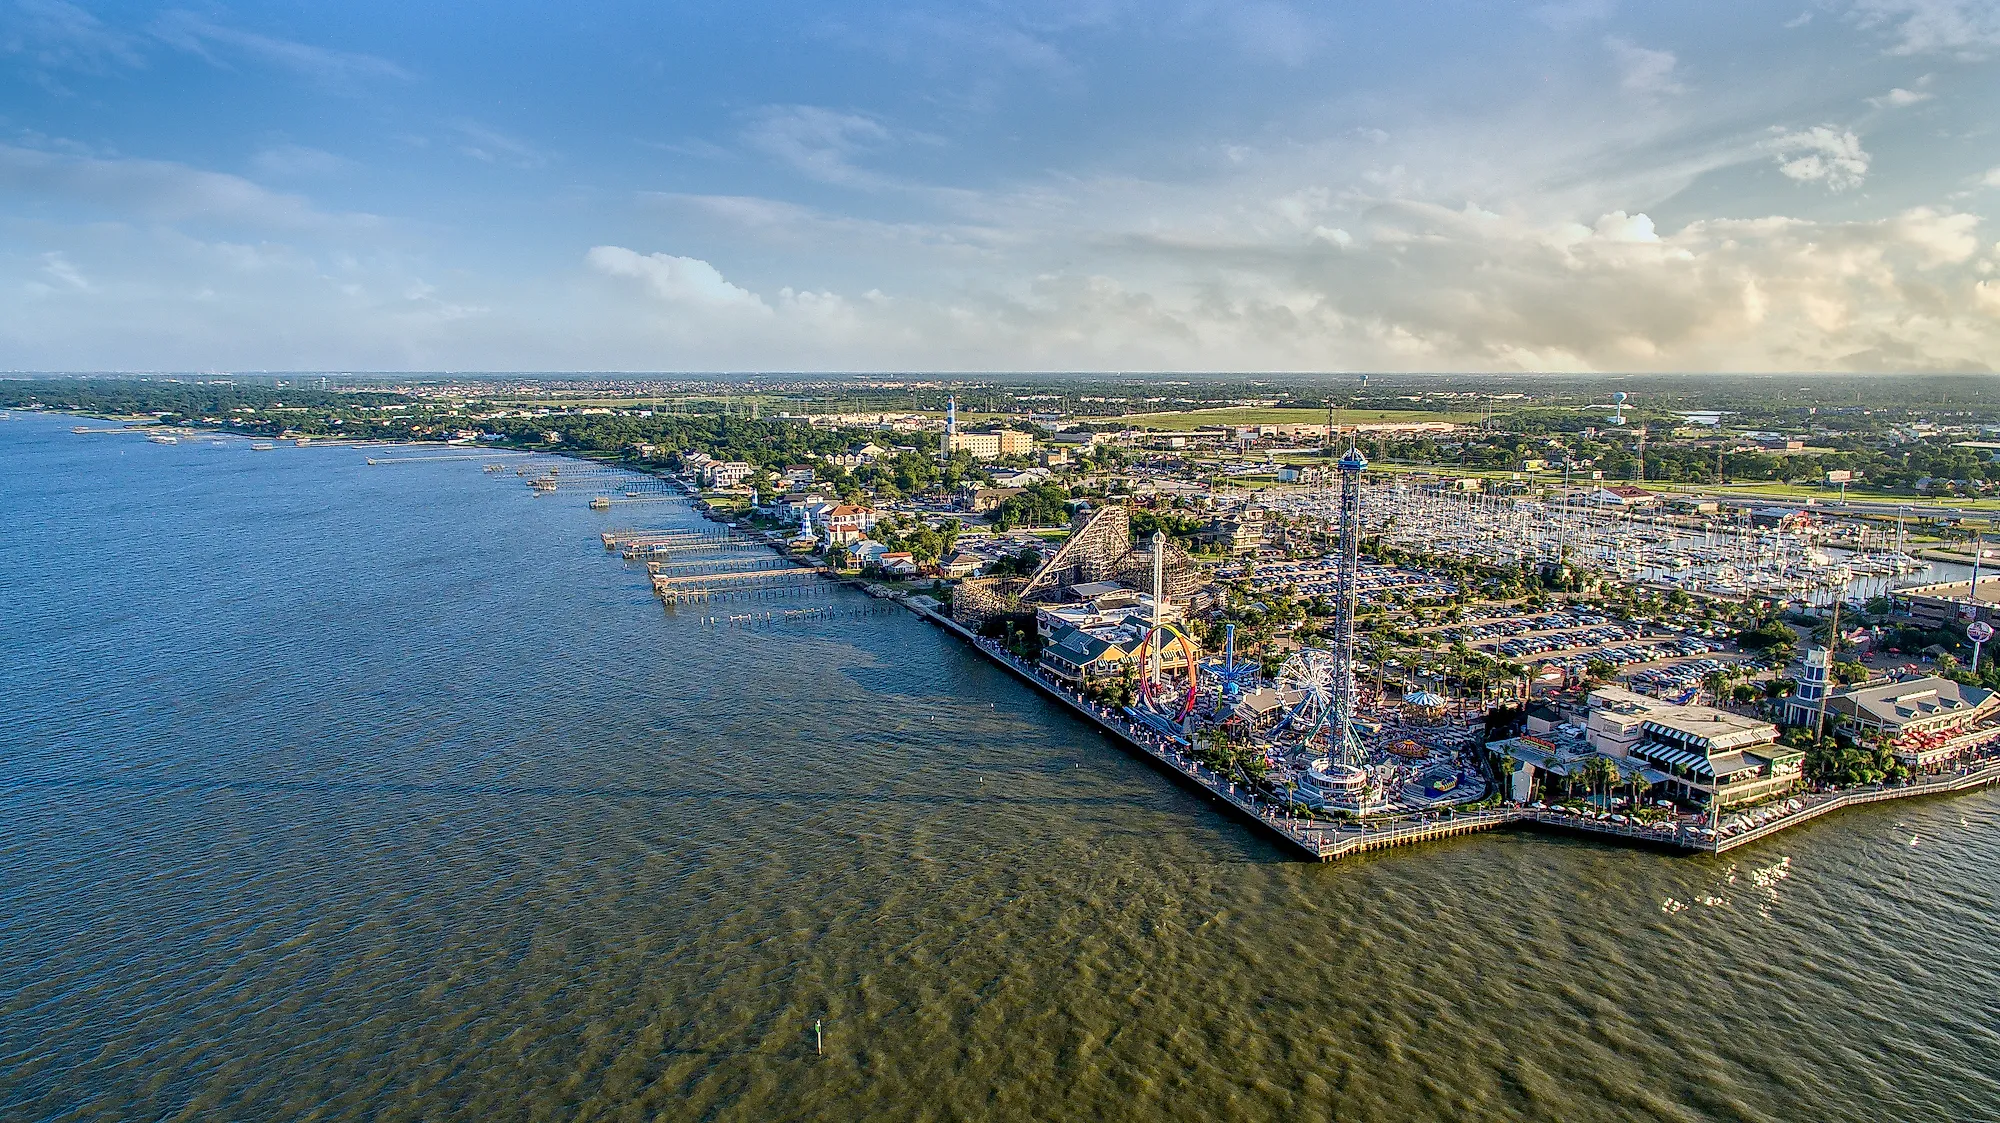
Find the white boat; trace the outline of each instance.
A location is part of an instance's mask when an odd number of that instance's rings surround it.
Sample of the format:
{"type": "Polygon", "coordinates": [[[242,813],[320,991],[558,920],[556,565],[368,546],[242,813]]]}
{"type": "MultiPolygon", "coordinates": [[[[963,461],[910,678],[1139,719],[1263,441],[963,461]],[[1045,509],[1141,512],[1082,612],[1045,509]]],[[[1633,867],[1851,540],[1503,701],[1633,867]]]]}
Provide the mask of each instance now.
{"type": "Polygon", "coordinates": [[[179,439],[173,435],[163,434],[153,434],[148,437],[148,440],[153,443],[167,445],[174,445],[179,443],[179,439]]]}
{"type": "Polygon", "coordinates": [[[275,445],[271,442],[252,442],[251,449],[255,451],[269,451],[274,449],[275,445]]]}

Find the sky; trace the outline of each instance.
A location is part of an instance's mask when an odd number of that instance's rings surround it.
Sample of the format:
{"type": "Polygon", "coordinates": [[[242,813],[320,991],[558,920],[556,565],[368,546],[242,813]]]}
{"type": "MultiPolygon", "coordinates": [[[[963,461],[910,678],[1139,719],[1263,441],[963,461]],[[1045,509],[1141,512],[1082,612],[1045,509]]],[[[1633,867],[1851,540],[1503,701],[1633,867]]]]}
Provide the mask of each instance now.
{"type": "Polygon", "coordinates": [[[1993,371],[2000,358],[2000,0],[1627,1],[1093,0],[778,2],[113,3],[96,0],[0,0],[0,369],[242,371],[1993,371]]]}

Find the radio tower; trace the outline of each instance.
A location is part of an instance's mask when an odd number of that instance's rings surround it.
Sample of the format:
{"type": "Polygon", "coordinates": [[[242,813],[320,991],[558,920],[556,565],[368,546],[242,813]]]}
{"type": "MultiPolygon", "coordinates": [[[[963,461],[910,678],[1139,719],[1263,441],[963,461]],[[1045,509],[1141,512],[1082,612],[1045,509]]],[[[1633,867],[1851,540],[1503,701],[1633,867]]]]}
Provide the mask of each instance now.
{"type": "Polygon", "coordinates": [[[1336,747],[1337,760],[1350,765],[1361,766],[1361,752],[1352,727],[1358,706],[1358,692],[1354,666],[1354,644],[1357,597],[1356,585],[1361,531],[1360,506],[1361,476],[1368,463],[1358,449],[1352,446],[1336,465],[1339,474],[1338,497],[1339,552],[1336,582],[1336,611],[1333,650],[1335,668],[1334,691],[1339,742],[1336,747]]]}

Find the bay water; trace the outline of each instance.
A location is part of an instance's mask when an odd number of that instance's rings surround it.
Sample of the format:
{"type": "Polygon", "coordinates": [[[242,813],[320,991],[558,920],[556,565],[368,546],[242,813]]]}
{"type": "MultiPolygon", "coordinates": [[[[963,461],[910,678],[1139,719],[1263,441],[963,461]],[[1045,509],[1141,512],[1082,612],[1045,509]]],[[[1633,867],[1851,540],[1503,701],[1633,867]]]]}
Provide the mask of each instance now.
{"type": "Polygon", "coordinates": [[[1913,1120],[2000,1120],[2000,795],[1987,793],[1850,810],[1721,858],[1675,856],[1523,832],[1475,836],[1323,866],[1298,863],[919,619],[830,586],[775,600],[667,608],[596,537],[608,524],[700,525],[671,503],[589,511],[585,492],[541,496],[472,459],[367,465],[384,451],[70,433],[76,419],[15,413],[0,423],[0,1118],[27,1120],[1913,1120]],[[751,628],[710,619],[754,611],[775,619],[751,628]]]}

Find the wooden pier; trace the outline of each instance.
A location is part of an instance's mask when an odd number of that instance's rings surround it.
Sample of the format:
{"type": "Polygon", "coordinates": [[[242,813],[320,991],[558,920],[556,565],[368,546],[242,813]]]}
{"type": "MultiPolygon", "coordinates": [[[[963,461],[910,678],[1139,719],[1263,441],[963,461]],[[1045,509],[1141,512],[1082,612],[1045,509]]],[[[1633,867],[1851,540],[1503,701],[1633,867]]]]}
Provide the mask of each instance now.
{"type": "Polygon", "coordinates": [[[606,530],[600,536],[606,550],[611,551],[623,550],[629,558],[633,552],[657,549],[718,549],[730,547],[744,542],[732,532],[715,532],[687,530],[652,531],[634,530],[606,530]]]}
{"type": "Polygon", "coordinates": [[[723,594],[752,589],[796,588],[819,583],[820,571],[796,566],[710,573],[695,573],[674,575],[656,574],[651,577],[653,591],[669,604],[689,601],[710,599],[723,594]]]}

